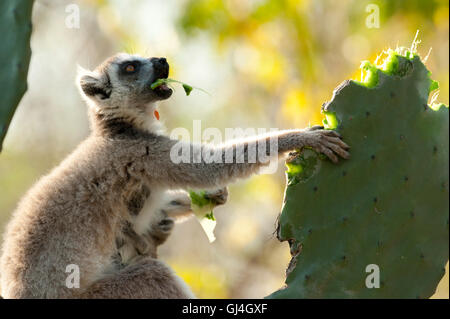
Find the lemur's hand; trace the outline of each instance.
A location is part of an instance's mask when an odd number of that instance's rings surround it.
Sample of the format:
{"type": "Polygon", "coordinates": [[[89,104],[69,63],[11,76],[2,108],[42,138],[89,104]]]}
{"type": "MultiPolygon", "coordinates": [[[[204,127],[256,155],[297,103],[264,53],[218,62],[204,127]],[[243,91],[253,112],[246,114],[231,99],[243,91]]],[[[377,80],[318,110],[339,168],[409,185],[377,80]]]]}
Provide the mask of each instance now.
{"type": "Polygon", "coordinates": [[[212,191],[206,191],[205,198],[212,200],[216,205],[222,205],[226,203],[228,196],[228,192],[227,187],[225,187],[220,189],[212,191]]]}
{"type": "Polygon", "coordinates": [[[331,159],[334,163],[338,162],[338,155],[345,159],[349,159],[350,155],[347,151],[350,147],[345,143],[341,140],[341,135],[335,131],[331,130],[324,130],[322,126],[315,126],[305,129],[301,134],[302,146],[307,146],[311,147],[316,151],[322,153],[331,159]]]}

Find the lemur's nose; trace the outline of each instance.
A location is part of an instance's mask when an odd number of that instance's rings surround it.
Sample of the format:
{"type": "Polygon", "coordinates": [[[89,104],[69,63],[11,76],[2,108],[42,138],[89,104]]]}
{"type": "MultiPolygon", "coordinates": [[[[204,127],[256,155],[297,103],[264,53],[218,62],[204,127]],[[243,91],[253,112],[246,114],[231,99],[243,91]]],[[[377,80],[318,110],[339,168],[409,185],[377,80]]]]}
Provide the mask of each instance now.
{"type": "Polygon", "coordinates": [[[164,58],[151,58],[150,60],[153,64],[166,65],[167,63],[167,62],[166,58],[162,57],[164,58]]]}
{"type": "Polygon", "coordinates": [[[167,78],[169,73],[169,65],[167,62],[166,58],[151,58],[150,60],[153,65],[154,70],[157,78],[167,78]]]}

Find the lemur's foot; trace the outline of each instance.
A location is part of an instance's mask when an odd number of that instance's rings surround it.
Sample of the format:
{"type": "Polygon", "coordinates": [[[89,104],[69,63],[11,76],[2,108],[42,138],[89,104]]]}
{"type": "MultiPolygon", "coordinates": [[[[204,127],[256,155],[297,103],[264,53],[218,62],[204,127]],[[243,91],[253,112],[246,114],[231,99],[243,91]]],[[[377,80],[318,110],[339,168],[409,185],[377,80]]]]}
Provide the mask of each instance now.
{"type": "Polygon", "coordinates": [[[151,225],[150,229],[149,234],[153,239],[155,243],[155,244],[159,245],[165,242],[172,232],[175,224],[174,219],[166,216],[158,221],[156,221],[151,225]]]}
{"type": "Polygon", "coordinates": [[[206,191],[205,198],[212,200],[216,205],[222,205],[226,203],[228,196],[228,192],[227,187],[225,187],[220,189],[212,191],[206,191]]]}
{"type": "Polygon", "coordinates": [[[175,223],[173,218],[168,217],[163,219],[157,224],[158,231],[162,233],[169,233],[173,230],[175,223]]]}
{"type": "Polygon", "coordinates": [[[305,140],[304,146],[310,146],[316,151],[324,154],[331,159],[334,163],[338,162],[338,155],[343,158],[346,159],[350,158],[350,154],[347,151],[350,147],[345,143],[341,140],[341,135],[335,131],[331,130],[324,130],[323,127],[318,126],[314,126],[307,129],[303,132],[305,140]]]}
{"type": "Polygon", "coordinates": [[[154,214],[150,224],[150,233],[153,238],[155,238],[158,245],[164,242],[170,235],[175,225],[175,221],[188,215],[191,214],[191,201],[189,195],[184,191],[170,191],[165,193],[160,205],[154,214]]]}
{"type": "Polygon", "coordinates": [[[184,191],[178,191],[174,192],[171,192],[166,195],[166,200],[162,208],[162,209],[166,214],[166,216],[175,220],[179,220],[180,217],[183,218],[187,216],[191,213],[191,201],[190,197],[188,193],[184,191]]]}

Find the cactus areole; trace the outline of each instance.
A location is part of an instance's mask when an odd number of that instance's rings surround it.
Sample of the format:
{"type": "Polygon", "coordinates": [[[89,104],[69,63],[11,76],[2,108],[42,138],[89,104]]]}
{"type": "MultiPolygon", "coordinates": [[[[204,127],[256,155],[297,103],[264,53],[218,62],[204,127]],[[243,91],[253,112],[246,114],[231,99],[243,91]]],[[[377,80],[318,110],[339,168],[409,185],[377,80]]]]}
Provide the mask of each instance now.
{"type": "Polygon", "coordinates": [[[288,164],[287,185],[284,204],[279,222],[278,238],[289,242],[293,257],[287,271],[286,286],[273,294],[268,298],[427,298],[432,295],[445,272],[444,268],[449,258],[449,106],[428,101],[430,93],[438,88],[418,55],[410,51],[403,52],[390,50],[380,66],[363,61],[362,67],[364,74],[362,81],[345,81],[335,90],[331,101],[322,106],[325,127],[337,130],[351,147],[352,158],[335,165],[310,150],[305,150],[288,164]]]}

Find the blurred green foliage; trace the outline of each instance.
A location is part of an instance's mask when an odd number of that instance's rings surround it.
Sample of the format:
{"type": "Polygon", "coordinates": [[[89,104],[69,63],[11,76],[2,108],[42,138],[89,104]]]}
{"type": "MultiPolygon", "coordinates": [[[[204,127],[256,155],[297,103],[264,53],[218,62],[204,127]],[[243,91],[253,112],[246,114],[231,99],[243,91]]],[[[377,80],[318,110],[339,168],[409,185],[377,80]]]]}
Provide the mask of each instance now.
{"type": "MultiPolygon", "coordinates": [[[[427,1],[416,0],[384,1],[352,1],[264,0],[260,1],[218,0],[192,0],[187,2],[179,22],[181,29],[190,37],[206,33],[223,53],[226,49],[239,51],[241,45],[257,52],[245,62],[255,66],[246,68],[240,72],[253,87],[262,86],[268,95],[275,95],[283,99],[282,112],[286,121],[293,125],[305,124],[305,120],[318,121],[319,114],[311,114],[311,109],[325,102],[334,87],[341,81],[357,74],[350,74],[351,70],[355,70],[361,59],[374,58],[376,53],[400,43],[410,43],[417,29],[426,44],[420,47],[424,56],[432,43],[434,49],[448,51],[448,40],[443,39],[448,35],[448,1],[437,0],[427,1]],[[368,13],[364,10],[368,4],[377,4],[380,9],[380,28],[367,28],[364,23],[368,13]],[[298,103],[292,107],[292,98],[298,103]],[[347,56],[350,50],[354,50],[353,55],[347,56]],[[442,30],[441,34],[436,34],[436,30],[442,30]],[[303,107],[307,107],[306,117],[303,107]]],[[[448,102],[448,71],[444,68],[434,75],[441,84],[441,100],[448,102]]],[[[433,54],[430,59],[432,64],[433,54]]]]}

